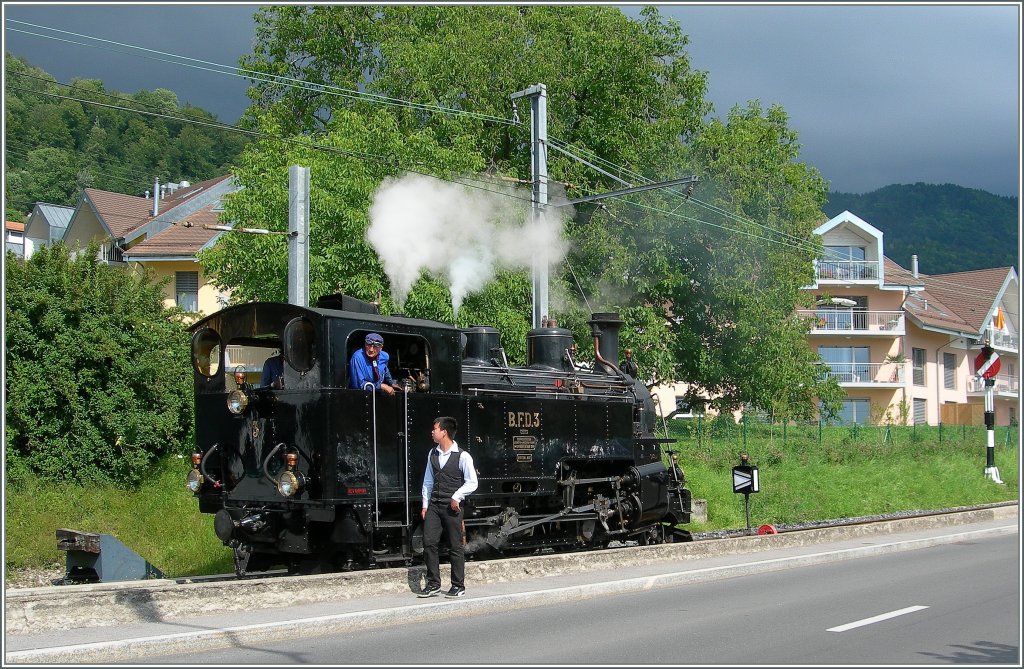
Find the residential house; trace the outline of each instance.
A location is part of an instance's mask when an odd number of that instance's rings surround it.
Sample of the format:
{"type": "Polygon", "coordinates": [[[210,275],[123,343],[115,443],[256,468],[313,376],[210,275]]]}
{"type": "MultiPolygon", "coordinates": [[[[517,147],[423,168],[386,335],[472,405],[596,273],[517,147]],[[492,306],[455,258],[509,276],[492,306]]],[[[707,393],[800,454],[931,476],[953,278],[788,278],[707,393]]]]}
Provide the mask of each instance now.
{"type": "Polygon", "coordinates": [[[55,242],[63,240],[75,208],[45,203],[37,203],[27,218],[25,226],[25,237],[24,258],[29,258],[37,250],[45,246],[50,246],[55,242]]]}
{"type": "Polygon", "coordinates": [[[841,418],[850,423],[878,423],[888,421],[911,424],[982,423],[983,390],[974,375],[973,361],[983,343],[992,340],[1002,358],[1003,372],[997,384],[996,421],[1000,426],[1018,421],[1018,312],[1019,278],[1013,267],[928,276],[919,272],[916,255],[909,271],[884,256],[883,233],[847,210],[818,227],[814,232],[822,237],[825,253],[815,266],[815,283],[804,288],[813,294],[815,309],[800,312],[812,320],[809,341],[846,393],[841,418]]]}
{"type": "Polygon", "coordinates": [[[5,240],[6,250],[13,252],[17,257],[24,257],[24,234],[25,224],[14,221],[5,221],[5,240]]]}
{"type": "Polygon", "coordinates": [[[165,302],[170,306],[176,305],[189,312],[208,314],[221,308],[228,297],[208,282],[196,257],[199,250],[213,245],[222,233],[203,226],[216,224],[222,196],[236,189],[234,179],[228,175],[198,183],[167,184],[155,190],[153,198],[127,195],[89,188],[85,189],[66,230],[64,241],[72,249],[83,248],[96,239],[102,242],[98,258],[109,263],[119,263],[148,268],[155,279],[171,278],[165,290],[165,302]]]}

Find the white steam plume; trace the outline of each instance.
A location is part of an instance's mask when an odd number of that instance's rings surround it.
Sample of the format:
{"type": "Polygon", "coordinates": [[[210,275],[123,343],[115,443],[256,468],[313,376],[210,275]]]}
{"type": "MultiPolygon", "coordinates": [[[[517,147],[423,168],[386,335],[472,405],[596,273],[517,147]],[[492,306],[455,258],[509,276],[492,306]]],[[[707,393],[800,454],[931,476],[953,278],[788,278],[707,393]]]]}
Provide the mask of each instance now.
{"type": "Polygon", "coordinates": [[[453,309],[457,313],[467,294],[481,290],[493,278],[498,269],[530,269],[539,249],[546,249],[549,266],[563,261],[568,247],[562,236],[564,219],[572,215],[572,207],[549,207],[549,214],[536,224],[531,221],[530,191],[489,184],[486,191],[419,175],[406,175],[400,178],[386,178],[374,194],[367,238],[376,251],[390,280],[394,299],[400,306],[417,280],[423,271],[445,281],[452,295],[453,309]]]}

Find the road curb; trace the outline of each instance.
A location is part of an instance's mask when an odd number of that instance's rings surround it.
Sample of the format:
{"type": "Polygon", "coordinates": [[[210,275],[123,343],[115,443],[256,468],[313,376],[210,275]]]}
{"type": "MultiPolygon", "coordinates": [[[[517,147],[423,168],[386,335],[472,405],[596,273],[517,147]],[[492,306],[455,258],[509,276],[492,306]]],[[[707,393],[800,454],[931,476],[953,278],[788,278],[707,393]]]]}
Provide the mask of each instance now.
{"type": "Polygon", "coordinates": [[[708,581],[882,554],[930,547],[936,545],[1016,533],[1018,529],[1016,524],[918,539],[907,539],[872,545],[777,558],[755,560],[741,564],[699,568],[643,577],[515,593],[418,603],[383,609],[377,609],[202,631],[157,635],[121,640],[7,652],[7,663],[93,663],[122,661],[149,655],[205,651],[240,644],[267,643],[301,636],[315,636],[367,629],[399,623],[425,622],[506,610],[573,602],[599,596],[619,594],[708,581]]]}

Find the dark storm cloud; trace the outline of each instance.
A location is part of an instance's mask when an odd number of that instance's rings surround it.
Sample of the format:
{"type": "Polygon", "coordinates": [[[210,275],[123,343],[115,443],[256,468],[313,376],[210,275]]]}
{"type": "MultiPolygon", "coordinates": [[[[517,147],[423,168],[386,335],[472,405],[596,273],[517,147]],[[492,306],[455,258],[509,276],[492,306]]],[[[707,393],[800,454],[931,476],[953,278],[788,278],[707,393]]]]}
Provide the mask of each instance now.
{"type": "MultiPolygon", "coordinates": [[[[953,183],[1006,195],[1017,194],[1019,179],[1019,102],[1020,96],[1018,6],[949,5],[891,6],[796,5],[734,6],[660,5],[661,14],[676,18],[691,41],[687,48],[693,67],[709,72],[709,98],[715,105],[715,116],[724,117],[732,106],[754,99],[784,107],[803,147],[801,160],[816,167],[836,191],[863,192],[893,183],[953,183]]],[[[229,65],[251,50],[255,5],[3,5],[6,17],[229,65]]],[[[77,77],[102,79],[107,87],[129,92],[160,87],[174,90],[181,100],[212,110],[222,120],[234,122],[248,104],[244,79],[11,32],[16,24],[5,23],[5,48],[53,74],[61,82],[77,77]]],[[[641,7],[624,7],[626,14],[638,17],[641,7]]]]}
{"type": "MultiPolygon", "coordinates": [[[[198,69],[210,66],[195,61],[196,69],[157,60],[166,56],[150,53],[148,58],[139,51],[109,45],[105,48],[79,45],[20,33],[13,29],[52,35],[57,34],[8,21],[12,19],[223,65],[237,66],[239,57],[251,52],[254,33],[253,15],[259,5],[188,5],[167,3],[162,5],[72,5],[5,5],[5,50],[47,71],[59,81],[67,83],[74,77],[100,79],[107,88],[129,93],[144,89],[166,88],[175,92],[181,103],[192,103],[216,114],[221,121],[235,122],[248,105],[245,79],[198,69]]],[[[63,39],[96,44],[70,35],[57,35],[63,39]]]]}
{"type": "MultiPolygon", "coordinates": [[[[690,40],[687,50],[694,68],[709,72],[709,99],[715,103],[715,116],[724,117],[732,106],[758,98],[764,107],[777,102],[788,112],[791,128],[799,132],[803,161],[818,168],[836,191],[864,192],[892,183],[953,183],[1006,195],[1017,194],[1019,179],[1019,106],[1020,92],[1018,18],[1017,6],[796,6],[660,6],[661,14],[677,19],[690,40]]],[[[640,8],[626,8],[627,15],[636,16],[640,8]]]]}

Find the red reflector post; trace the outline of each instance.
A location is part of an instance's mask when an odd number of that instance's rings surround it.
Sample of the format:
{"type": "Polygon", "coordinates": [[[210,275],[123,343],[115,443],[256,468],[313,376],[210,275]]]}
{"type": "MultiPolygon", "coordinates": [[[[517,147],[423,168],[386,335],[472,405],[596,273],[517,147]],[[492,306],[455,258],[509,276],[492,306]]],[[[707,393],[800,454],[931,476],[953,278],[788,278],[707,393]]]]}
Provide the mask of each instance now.
{"type": "Polygon", "coordinates": [[[768,524],[764,524],[758,528],[758,535],[778,534],[777,530],[774,525],[768,524]]]}

